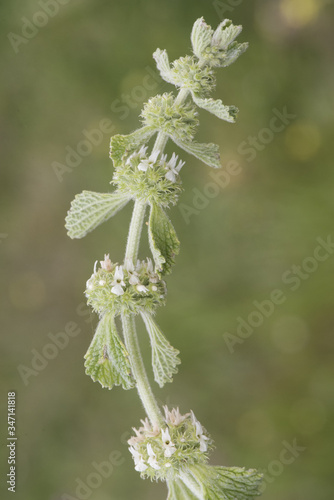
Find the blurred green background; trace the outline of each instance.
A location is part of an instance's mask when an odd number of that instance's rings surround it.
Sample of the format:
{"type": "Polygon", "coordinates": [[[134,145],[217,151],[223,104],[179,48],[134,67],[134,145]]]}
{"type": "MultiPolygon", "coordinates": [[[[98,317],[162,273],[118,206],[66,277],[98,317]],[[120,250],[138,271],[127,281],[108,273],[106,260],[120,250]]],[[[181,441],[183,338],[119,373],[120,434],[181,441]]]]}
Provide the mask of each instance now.
{"type": "MultiPolygon", "coordinates": [[[[79,480],[87,484],[87,477],[95,471],[93,463],[105,462],[113,451],[119,451],[121,463],[84,497],[94,500],[163,499],[166,495],[165,485],[141,481],[124,443],[132,426],[137,426],[144,415],[135,391],[104,390],[84,374],[83,359],[98,319],[85,311],[83,289],[96,261],[109,252],[113,261],[122,260],[131,210],[130,206],[82,240],[72,241],[65,235],[64,218],[74,195],[84,189],[100,191],[108,190],[113,168],[108,156],[109,134],[104,132],[96,144],[83,150],[84,130],[90,132],[108,118],[117,133],[128,133],[137,127],[142,103],[152,95],[173,89],[157,77],[152,52],[158,47],[167,49],[171,60],[190,52],[190,33],[193,22],[201,16],[214,27],[226,16],[245,27],[239,41],[250,41],[250,48],[232,67],[218,71],[216,96],[241,108],[237,124],[231,125],[201,111],[201,126],[196,140],[217,142],[221,148],[223,170],[233,160],[239,171],[207,201],[186,222],[178,206],[170,212],[182,244],[173,274],[168,279],[168,305],[157,314],[157,321],[174,346],[181,351],[182,364],[173,384],[154,391],[160,402],[188,411],[191,407],[217,443],[211,463],[261,468],[267,473],[263,500],[323,500],[333,498],[333,343],[333,286],[334,256],[329,252],[325,261],[311,260],[318,240],[333,235],[333,139],[334,127],[333,2],[322,0],[222,1],[180,0],[105,1],[70,0],[48,4],[49,14],[40,15],[42,2],[13,0],[1,3],[1,185],[0,248],[2,268],[1,292],[2,314],[1,357],[2,383],[1,498],[11,498],[3,479],[8,471],[6,441],[6,391],[16,390],[18,410],[18,478],[16,498],[22,500],[74,500],[79,480]],[[240,317],[246,320],[256,309],[254,302],[267,300],[275,288],[283,291],[285,300],[253,328],[253,334],[231,347],[240,317]],[[51,342],[49,334],[61,333],[70,321],[81,331],[51,358],[23,380],[17,367],[32,368],[32,357],[51,342]],[[283,111],[284,106],[292,117],[279,133],[270,131],[274,110],[283,111]],[[304,449],[288,465],[279,462],[286,445],[295,443],[304,449]],[[81,151],[76,163],[59,174],[59,164],[65,165],[68,148],[81,151]],[[304,266],[302,277],[292,282],[293,266],[304,266]]],[[[180,202],[194,208],[199,192],[210,191],[210,168],[181,152],[187,162],[181,173],[186,190],[180,202]]],[[[144,330],[139,331],[147,364],[150,356],[144,330]]],[[[143,244],[141,255],[146,257],[147,247],[143,244]]]]}

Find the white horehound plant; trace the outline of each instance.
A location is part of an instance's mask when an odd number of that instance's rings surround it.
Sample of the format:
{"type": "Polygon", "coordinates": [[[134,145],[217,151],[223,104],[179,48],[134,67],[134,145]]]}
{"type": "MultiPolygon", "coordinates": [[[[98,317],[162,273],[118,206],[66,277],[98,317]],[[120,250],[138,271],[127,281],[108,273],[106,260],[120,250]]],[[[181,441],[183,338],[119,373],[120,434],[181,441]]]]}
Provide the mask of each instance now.
{"type": "Polygon", "coordinates": [[[128,135],[116,135],[111,138],[110,154],[114,167],[112,182],[116,189],[110,193],[99,193],[84,191],[76,196],[66,218],[66,227],[71,238],[81,238],[122,209],[131,200],[135,201],[123,263],[113,263],[107,254],[99,264],[95,263],[94,272],[87,282],[85,293],[89,304],[100,318],[94,337],[85,356],[85,372],[107,389],[120,384],[125,390],[136,387],[147,415],[141,426],[129,440],[129,449],[133,457],[135,468],[144,478],[166,481],[169,491],[167,500],[249,500],[259,495],[262,476],[258,471],[236,467],[209,466],[208,456],[213,447],[213,440],[191,412],[181,416],[178,408],[169,410],[166,406],[163,415],[154,397],[145,369],[136,332],[135,318],[140,316],[147,330],[151,342],[154,379],[160,387],[171,381],[179,363],[179,351],[172,347],[156,324],[154,317],[157,307],[165,304],[166,294],[165,275],[170,273],[180,244],[173,226],[165,211],[171,204],[175,205],[182,190],[180,171],[184,164],[174,152],[170,158],[163,152],[169,138],[179,147],[198,158],[211,167],[220,168],[219,149],[217,145],[194,142],[194,137],[198,124],[197,106],[232,124],[239,110],[209,96],[215,85],[214,68],[230,66],[247,48],[247,44],[234,41],[243,28],[225,19],[215,31],[200,18],[195,22],[191,35],[193,55],[182,57],[170,64],[166,50],[157,49],[153,56],[163,79],[177,87],[179,91],[176,97],[170,92],[155,96],[145,104],[141,114],[142,127],[128,135]],[[138,251],[145,215],[149,208],[148,237],[152,257],[142,261],[138,260],[138,251]],[[118,332],[115,321],[116,316],[121,316],[123,342],[118,332]],[[148,151],[148,142],[157,133],[152,151],[148,151]]]}

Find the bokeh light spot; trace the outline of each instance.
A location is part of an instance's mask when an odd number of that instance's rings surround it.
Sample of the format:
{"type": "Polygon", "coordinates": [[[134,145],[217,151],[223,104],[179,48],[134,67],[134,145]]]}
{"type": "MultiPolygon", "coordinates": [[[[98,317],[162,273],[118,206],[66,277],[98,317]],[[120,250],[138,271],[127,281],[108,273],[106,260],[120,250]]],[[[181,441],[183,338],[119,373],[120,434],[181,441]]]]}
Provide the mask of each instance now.
{"type": "Polygon", "coordinates": [[[281,0],[280,7],[281,13],[282,15],[290,26],[297,28],[304,26],[308,24],[316,19],[321,8],[323,3],[321,0],[281,0]]]}

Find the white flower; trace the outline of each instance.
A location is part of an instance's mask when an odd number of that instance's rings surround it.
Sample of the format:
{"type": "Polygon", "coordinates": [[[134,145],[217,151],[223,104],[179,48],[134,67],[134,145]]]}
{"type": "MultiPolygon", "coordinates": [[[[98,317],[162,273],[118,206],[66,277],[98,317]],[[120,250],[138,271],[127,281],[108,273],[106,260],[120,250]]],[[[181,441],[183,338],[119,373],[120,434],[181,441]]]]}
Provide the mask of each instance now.
{"type": "Polygon", "coordinates": [[[138,277],[138,273],[135,270],[132,260],[128,259],[126,259],[125,264],[125,266],[124,266],[128,273],[129,277],[129,283],[132,285],[138,285],[140,282],[138,277]]]}
{"type": "Polygon", "coordinates": [[[147,465],[145,463],[141,454],[132,446],[131,447],[130,445],[129,450],[133,456],[134,461],[135,465],[135,470],[139,472],[143,472],[144,471],[147,469],[147,465]]]}
{"type": "Polygon", "coordinates": [[[135,470],[139,472],[142,472],[146,470],[148,466],[145,463],[142,457],[141,456],[139,460],[135,466],[135,470]]]}
{"type": "Polygon", "coordinates": [[[151,155],[147,158],[142,159],[139,164],[138,167],[139,170],[146,172],[148,168],[153,168],[156,161],[160,153],[160,151],[158,150],[156,151],[151,153],[151,155]]]}
{"type": "Polygon", "coordinates": [[[111,285],[112,285],[111,292],[119,296],[123,294],[124,294],[124,289],[121,287],[125,287],[124,279],[124,275],[123,271],[122,266],[116,266],[114,277],[114,279],[111,285]]]}
{"type": "Polygon", "coordinates": [[[143,146],[142,146],[138,152],[135,152],[130,155],[127,159],[126,161],[126,165],[130,165],[132,160],[137,157],[141,158],[139,159],[145,158],[147,147],[143,146]]]}
{"type": "Polygon", "coordinates": [[[148,464],[153,468],[157,470],[161,469],[156,459],[156,455],[153,450],[151,444],[147,444],[147,450],[149,457],[147,461],[148,464]]]}
{"type": "Polygon", "coordinates": [[[209,441],[209,438],[204,434],[202,426],[198,420],[197,422],[197,420],[193,412],[194,411],[191,411],[192,421],[195,426],[196,433],[196,437],[199,439],[200,447],[200,451],[202,452],[206,452],[208,448],[207,441],[209,441]]]}
{"type": "Polygon", "coordinates": [[[206,452],[208,449],[207,440],[208,442],[209,438],[203,434],[200,436],[199,437],[200,447],[200,451],[202,452],[206,452]]]}
{"type": "Polygon", "coordinates": [[[164,450],[165,448],[164,455],[166,457],[171,457],[172,455],[176,450],[176,448],[174,444],[171,440],[171,439],[168,428],[164,429],[166,430],[161,429],[162,435],[162,439],[164,450]]]}
{"type": "Polygon", "coordinates": [[[144,285],[140,284],[139,283],[136,287],[137,291],[143,293],[147,293],[148,291],[148,290],[144,285]]]}
{"type": "Polygon", "coordinates": [[[165,164],[165,169],[166,167],[167,172],[165,175],[166,179],[167,179],[171,182],[175,183],[178,175],[182,167],[185,163],[180,160],[178,164],[177,165],[178,156],[173,153],[171,158],[168,163],[165,164]]]}
{"type": "Polygon", "coordinates": [[[87,290],[93,290],[94,286],[93,285],[90,281],[90,279],[86,282],[86,286],[87,290]]]}
{"type": "Polygon", "coordinates": [[[101,267],[103,269],[110,272],[111,270],[112,272],[112,263],[109,257],[109,254],[105,254],[104,259],[104,261],[100,261],[101,267]]]}
{"type": "Polygon", "coordinates": [[[100,280],[99,283],[100,286],[104,286],[106,284],[105,280],[100,280]]]}
{"type": "Polygon", "coordinates": [[[169,411],[167,406],[164,406],[165,415],[165,419],[167,423],[171,423],[172,425],[177,426],[179,425],[191,415],[188,413],[184,415],[180,414],[179,408],[174,408],[170,411],[169,411]]]}

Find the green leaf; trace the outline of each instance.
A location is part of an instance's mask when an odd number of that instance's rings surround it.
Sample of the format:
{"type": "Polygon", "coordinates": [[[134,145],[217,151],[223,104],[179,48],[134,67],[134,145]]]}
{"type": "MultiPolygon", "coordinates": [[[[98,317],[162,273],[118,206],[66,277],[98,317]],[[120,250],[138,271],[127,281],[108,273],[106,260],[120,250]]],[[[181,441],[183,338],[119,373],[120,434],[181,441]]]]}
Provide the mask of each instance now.
{"type": "Polygon", "coordinates": [[[207,25],[202,16],[202,18],[197,19],[193,26],[191,36],[191,41],[193,49],[194,54],[200,59],[202,56],[206,48],[210,46],[213,34],[212,28],[208,25],[207,25]]]}
{"type": "Polygon", "coordinates": [[[138,148],[142,145],[148,142],[149,140],[155,132],[150,126],[145,126],[138,129],[132,133],[127,135],[120,135],[118,134],[111,137],[110,144],[110,152],[109,157],[114,161],[115,166],[119,165],[122,161],[124,155],[132,152],[138,148]]]}
{"type": "Polygon", "coordinates": [[[220,50],[226,50],[228,47],[242,31],[242,25],[237,26],[233,25],[232,21],[226,19],[221,23],[220,23],[213,35],[212,41],[212,45],[218,46],[220,50]]]}
{"type": "Polygon", "coordinates": [[[172,375],[178,372],[177,365],[181,363],[178,357],[179,351],[171,346],[158,327],[149,313],[143,311],[141,314],[150,338],[152,353],[152,363],[154,375],[154,379],[160,387],[163,387],[165,383],[172,382],[172,375]]]}
{"type": "Polygon", "coordinates": [[[162,208],[156,204],[151,204],[148,232],[150,248],[155,262],[157,272],[164,274],[170,273],[171,268],[175,261],[175,257],[179,252],[180,243],[178,239],[174,228],[171,222],[162,208]]]}
{"type": "Polygon", "coordinates": [[[244,468],[234,467],[214,467],[206,465],[195,465],[189,467],[188,471],[184,475],[185,482],[191,484],[193,480],[199,489],[202,488],[204,500],[251,500],[260,495],[260,487],[263,479],[263,475],[257,471],[253,469],[248,470],[244,468]]]}
{"type": "Polygon", "coordinates": [[[248,48],[248,44],[247,42],[239,44],[240,43],[234,42],[228,49],[221,59],[220,67],[226,67],[230,65],[237,60],[239,56],[243,54],[247,49],[248,48]]]}
{"type": "Polygon", "coordinates": [[[128,203],[130,199],[129,195],[122,193],[115,192],[113,193],[99,193],[88,191],[83,191],[82,193],[78,194],[72,202],[71,207],[67,214],[65,226],[71,238],[81,238],[114,215],[128,203]]]}
{"type": "Polygon", "coordinates": [[[208,165],[215,168],[221,168],[219,146],[215,144],[211,143],[198,143],[194,141],[192,142],[181,141],[174,138],[172,138],[175,143],[181,148],[187,152],[193,155],[208,165]]]}
{"type": "Polygon", "coordinates": [[[161,75],[161,76],[166,82],[174,84],[175,82],[170,67],[168,55],[166,50],[162,50],[158,48],[153,54],[153,58],[155,59],[157,67],[161,75]]]}
{"type": "Polygon", "coordinates": [[[231,123],[235,122],[238,112],[238,108],[234,106],[225,106],[220,99],[216,100],[212,98],[201,98],[192,93],[194,102],[201,108],[202,108],[217,116],[219,118],[231,123]]]}
{"type": "Polygon", "coordinates": [[[167,500],[198,500],[198,497],[192,494],[191,492],[185,485],[181,480],[177,479],[178,480],[173,480],[167,481],[168,491],[168,495],[167,500]]]}
{"type": "Polygon", "coordinates": [[[95,334],[88,350],[85,356],[85,364],[86,372],[94,381],[98,381],[102,386],[110,389],[114,386],[122,385],[123,389],[130,389],[134,387],[135,383],[131,371],[129,359],[129,355],[119,337],[116,328],[113,315],[108,313],[103,316],[98,325],[95,334]]]}

